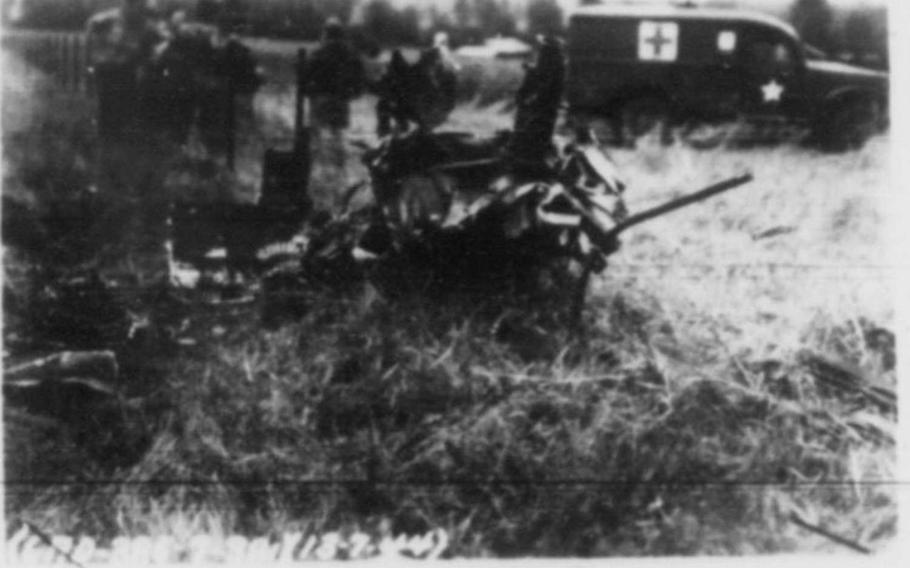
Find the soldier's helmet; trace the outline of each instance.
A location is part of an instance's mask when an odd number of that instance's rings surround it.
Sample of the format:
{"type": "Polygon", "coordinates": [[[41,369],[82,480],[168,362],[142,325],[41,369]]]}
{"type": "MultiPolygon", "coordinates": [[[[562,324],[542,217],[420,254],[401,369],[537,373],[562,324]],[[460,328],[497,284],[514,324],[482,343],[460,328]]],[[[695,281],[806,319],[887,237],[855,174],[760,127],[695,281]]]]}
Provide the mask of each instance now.
{"type": "Polygon", "coordinates": [[[345,35],[344,28],[340,20],[335,17],[329,17],[324,24],[323,37],[324,41],[338,41],[343,40],[345,35]]]}

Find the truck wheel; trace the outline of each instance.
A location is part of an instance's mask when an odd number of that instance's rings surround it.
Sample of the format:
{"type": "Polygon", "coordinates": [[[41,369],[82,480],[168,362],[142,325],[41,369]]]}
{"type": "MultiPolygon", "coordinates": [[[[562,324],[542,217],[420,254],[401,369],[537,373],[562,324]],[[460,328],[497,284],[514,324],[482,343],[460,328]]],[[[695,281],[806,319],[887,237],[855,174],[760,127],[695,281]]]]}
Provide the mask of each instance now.
{"type": "Polygon", "coordinates": [[[838,152],[861,148],[875,132],[878,121],[878,114],[874,102],[867,100],[854,100],[842,103],[828,113],[823,123],[818,126],[815,135],[820,144],[825,150],[838,152]]]}
{"type": "Polygon", "coordinates": [[[669,108],[665,101],[656,97],[647,97],[632,100],[622,107],[620,118],[622,129],[622,144],[633,147],[638,139],[649,134],[656,134],[661,144],[669,144],[672,140],[670,131],[669,108]]]}

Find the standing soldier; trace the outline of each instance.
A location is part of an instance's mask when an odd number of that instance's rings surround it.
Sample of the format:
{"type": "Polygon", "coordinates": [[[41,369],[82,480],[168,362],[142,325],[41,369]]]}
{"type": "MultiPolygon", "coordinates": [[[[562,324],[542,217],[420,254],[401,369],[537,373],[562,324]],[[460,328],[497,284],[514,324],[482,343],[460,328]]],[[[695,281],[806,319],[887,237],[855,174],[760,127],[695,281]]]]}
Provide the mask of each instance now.
{"type": "Polygon", "coordinates": [[[508,148],[510,155],[517,165],[525,166],[543,164],[549,158],[553,157],[552,138],[554,134],[564,87],[566,73],[564,52],[561,40],[552,36],[542,36],[537,38],[538,50],[535,65],[526,67],[524,80],[516,95],[516,109],[513,133],[508,148]]]}
{"type": "Polygon", "coordinates": [[[434,37],[432,47],[422,53],[417,65],[422,89],[418,89],[419,94],[416,101],[416,111],[420,127],[429,130],[443,123],[455,108],[456,101],[457,75],[459,68],[449,49],[448,35],[444,32],[437,32],[434,37]]]}
{"type": "Polygon", "coordinates": [[[217,154],[225,154],[229,162],[233,161],[235,138],[239,132],[250,136],[254,129],[253,95],[265,81],[251,49],[240,41],[229,11],[223,8],[213,18],[215,33],[213,44],[215,48],[210,88],[202,91],[198,118],[200,131],[209,150],[217,154]]]}
{"type": "Polygon", "coordinates": [[[99,140],[95,166],[95,186],[98,192],[96,225],[91,228],[103,242],[119,244],[153,242],[148,237],[163,229],[163,212],[167,197],[164,190],[165,180],[175,149],[164,141],[156,129],[150,127],[154,120],[147,111],[148,97],[146,93],[156,53],[167,39],[167,31],[152,9],[148,0],[122,0],[119,7],[93,15],[86,24],[88,57],[97,99],[97,128],[99,140]]]}
{"type": "Polygon", "coordinates": [[[394,51],[386,72],[380,83],[379,98],[376,109],[377,117],[377,135],[381,137],[391,133],[393,118],[399,132],[407,130],[412,121],[420,129],[430,131],[444,122],[455,108],[457,91],[457,74],[460,68],[449,50],[447,33],[439,32],[434,37],[433,46],[423,51],[418,61],[413,65],[408,64],[399,50],[394,51]]]}
{"type": "Polygon", "coordinates": [[[376,105],[377,125],[377,136],[382,137],[389,135],[392,131],[393,119],[398,131],[406,131],[408,127],[409,115],[406,108],[406,100],[408,96],[410,67],[399,49],[395,49],[392,53],[390,61],[384,74],[378,82],[376,89],[378,101],[376,105]]]}
{"type": "Polygon", "coordinates": [[[322,43],[313,53],[307,70],[306,85],[306,92],[310,99],[311,111],[311,122],[318,134],[324,153],[330,154],[330,162],[343,172],[346,158],[344,146],[343,132],[350,124],[350,101],[360,95],[364,85],[364,72],[362,63],[358,55],[346,40],[344,29],[338,19],[330,18],[325,25],[322,43]]]}
{"type": "Polygon", "coordinates": [[[140,136],[137,112],[140,101],[140,85],[157,44],[164,39],[161,28],[146,0],[121,0],[121,6],[98,13],[87,20],[87,40],[88,58],[98,100],[97,122],[99,135],[103,141],[118,141],[126,137],[140,136]]]}
{"type": "Polygon", "coordinates": [[[163,141],[172,146],[182,146],[186,144],[195,119],[198,95],[198,84],[196,68],[212,57],[208,38],[196,31],[188,20],[185,10],[175,10],[166,24],[166,39],[155,52],[141,85],[142,113],[147,133],[161,136],[163,141]]]}

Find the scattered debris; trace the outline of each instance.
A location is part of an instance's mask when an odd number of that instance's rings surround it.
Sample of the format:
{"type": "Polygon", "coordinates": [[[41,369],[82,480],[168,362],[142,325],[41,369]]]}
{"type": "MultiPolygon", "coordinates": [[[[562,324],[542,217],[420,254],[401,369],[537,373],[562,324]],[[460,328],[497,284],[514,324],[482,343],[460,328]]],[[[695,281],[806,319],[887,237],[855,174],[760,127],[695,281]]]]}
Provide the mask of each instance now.
{"type": "Polygon", "coordinates": [[[893,390],[881,386],[869,385],[858,369],[851,369],[846,365],[812,352],[804,351],[798,355],[800,361],[817,381],[827,386],[832,387],[842,392],[861,396],[884,411],[893,413],[897,412],[897,401],[896,394],[893,390]]]}
{"type": "Polygon", "coordinates": [[[791,512],[789,517],[792,522],[809,531],[822,536],[834,542],[842,545],[864,554],[872,554],[872,550],[853,541],[833,533],[819,526],[807,522],[795,512],[791,512]]]}
{"type": "MultiPolygon", "coordinates": [[[[465,132],[434,132],[427,126],[387,136],[363,153],[375,205],[365,210],[321,217],[308,210],[307,180],[276,162],[274,152],[267,154],[262,198],[257,205],[178,204],[171,213],[173,241],[168,246],[172,286],[207,291],[216,304],[259,293],[293,296],[294,288],[324,281],[336,286],[351,278],[393,276],[397,279],[380,289],[396,291],[414,284],[426,291],[426,283],[487,293],[503,283],[510,292],[538,281],[540,273],[573,261],[582,268],[573,289],[575,314],[580,310],[590,274],[604,270],[607,257],[620,248],[619,234],[635,225],[749,182],[752,176],[744,174],[630,217],[622,197],[626,185],[592,133],[580,130],[572,143],[562,145],[553,134],[564,74],[562,46],[557,40],[543,43],[537,65],[530,68],[518,95],[515,129],[484,139],[465,132]],[[280,285],[267,284],[273,277],[280,285]]],[[[294,150],[282,154],[281,162],[296,163],[309,172],[308,130],[303,119],[304,52],[299,52],[294,150]]]]}
{"type": "Polygon", "coordinates": [[[791,226],[777,226],[757,232],[752,235],[752,240],[756,241],[768,238],[789,234],[795,231],[797,227],[791,226]]]}
{"type": "Polygon", "coordinates": [[[65,377],[93,377],[103,382],[110,383],[117,379],[119,371],[115,355],[111,350],[103,351],[64,351],[40,358],[7,368],[4,373],[4,384],[19,384],[23,385],[44,380],[58,380],[65,377]]]}

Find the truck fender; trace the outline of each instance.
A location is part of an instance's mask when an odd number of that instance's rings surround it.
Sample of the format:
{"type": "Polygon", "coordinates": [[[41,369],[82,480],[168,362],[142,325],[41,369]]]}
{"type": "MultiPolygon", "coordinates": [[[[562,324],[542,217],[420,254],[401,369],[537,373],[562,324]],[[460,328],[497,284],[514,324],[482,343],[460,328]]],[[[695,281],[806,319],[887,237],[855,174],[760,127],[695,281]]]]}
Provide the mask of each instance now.
{"type": "Polygon", "coordinates": [[[844,86],[836,89],[827,94],[822,100],[822,104],[819,107],[819,113],[816,119],[824,121],[835,110],[845,104],[861,101],[870,101],[879,106],[879,110],[884,110],[886,95],[873,89],[851,86],[844,86]]]}
{"type": "Polygon", "coordinates": [[[822,147],[832,151],[841,151],[861,147],[870,136],[881,130],[884,124],[882,118],[884,107],[884,96],[873,89],[846,87],[832,92],[824,98],[812,126],[813,136],[822,147]]]}

